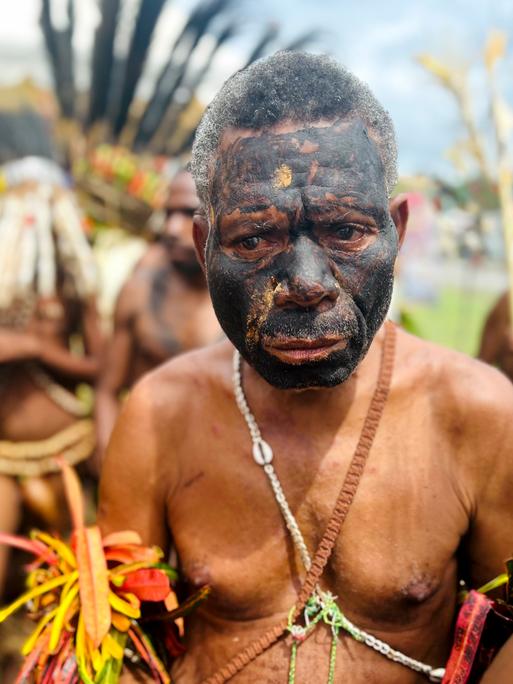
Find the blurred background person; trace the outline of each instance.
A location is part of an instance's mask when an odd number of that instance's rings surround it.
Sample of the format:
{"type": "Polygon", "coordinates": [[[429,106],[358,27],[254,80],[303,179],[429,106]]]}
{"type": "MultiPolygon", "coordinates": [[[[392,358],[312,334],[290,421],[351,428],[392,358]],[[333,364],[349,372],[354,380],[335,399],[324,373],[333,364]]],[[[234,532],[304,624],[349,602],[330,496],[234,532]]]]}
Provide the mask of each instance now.
{"type": "MultiPolygon", "coordinates": [[[[30,111],[0,112],[0,161],[4,192],[0,196],[0,530],[13,533],[20,524],[23,503],[38,516],[39,524],[63,530],[66,521],[65,506],[60,490],[59,468],[56,456],[74,465],[87,460],[93,452],[95,440],[90,403],[76,396],[79,383],[93,383],[97,375],[102,344],[95,304],[96,272],[93,255],[84,232],[84,222],[64,173],[54,160],[55,155],[42,118],[30,111]]],[[[4,587],[7,565],[6,549],[0,548],[0,593],[4,587]]]]}
{"type": "Polygon", "coordinates": [[[501,370],[513,381],[513,335],[509,303],[509,293],[504,293],[498,300],[489,313],[486,319],[481,339],[478,357],[485,362],[496,366],[501,370]]]}
{"type": "Polygon", "coordinates": [[[200,205],[191,173],[181,169],[170,182],[164,208],[151,222],[161,224],[156,226],[157,237],[137,264],[121,291],[115,307],[113,332],[105,356],[96,391],[96,417],[99,452],[105,449],[118,413],[120,393],[128,389],[145,373],[177,354],[218,340],[221,336],[221,330],[211,304],[205,278],[195,253],[192,233],[193,215],[200,205]]]}

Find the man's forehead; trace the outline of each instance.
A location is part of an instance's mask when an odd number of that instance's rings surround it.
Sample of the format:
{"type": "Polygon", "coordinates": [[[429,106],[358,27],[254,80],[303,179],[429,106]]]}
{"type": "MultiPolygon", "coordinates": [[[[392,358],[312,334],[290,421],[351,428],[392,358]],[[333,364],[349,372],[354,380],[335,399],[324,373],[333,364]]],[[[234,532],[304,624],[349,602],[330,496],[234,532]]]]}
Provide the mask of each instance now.
{"type": "Polygon", "coordinates": [[[199,203],[195,185],[191,175],[189,172],[181,172],[175,176],[169,185],[166,197],[166,206],[182,205],[196,208],[199,203]]]}
{"type": "Polygon", "coordinates": [[[383,166],[377,146],[360,119],[333,122],[322,125],[288,126],[294,130],[275,129],[257,132],[230,130],[224,136],[217,156],[212,187],[214,200],[230,200],[229,205],[259,202],[266,205],[265,197],[272,203],[285,193],[290,195],[293,190],[320,190],[324,188],[330,192],[366,195],[368,201],[381,203],[386,197],[383,166]]]}

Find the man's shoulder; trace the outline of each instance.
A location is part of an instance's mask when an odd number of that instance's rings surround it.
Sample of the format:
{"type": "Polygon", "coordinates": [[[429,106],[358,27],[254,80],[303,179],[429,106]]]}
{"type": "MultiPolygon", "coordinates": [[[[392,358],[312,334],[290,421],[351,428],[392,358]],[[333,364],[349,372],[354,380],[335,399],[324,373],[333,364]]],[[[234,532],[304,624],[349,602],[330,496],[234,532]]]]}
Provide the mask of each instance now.
{"type": "Polygon", "coordinates": [[[163,247],[157,243],[149,246],[140,258],[135,264],[132,270],[128,276],[123,286],[122,290],[129,290],[135,287],[140,288],[141,282],[148,282],[148,276],[154,274],[156,270],[159,270],[168,264],[167,256],[163,247]]]}
{"type": "Polygon", "coordinates": [[[228,341],[224,341],[178,355],[146,374],[135,386],[130,397],[130,401],[146,405],[151,404],[152,410],[159,413],[168,414],[172,412],[189,411],[195,406],[198,410],[202,406],[207,404],[214,395],[226,392],[230,387],[231,360],[233,348],[228,341]]]}
{"type": "Polygon", "coordinates": [[[464,416],[469,420],[483,421],[492,418],[495,422],[507,416],[510,421],[513,416],[513,384],[497,369],[479,360],[465,354],[419,338],[399,329],[398,338],[398,375],[411,389],[424,388],[436,402],[447,408],[451,413],[464,416]]]}
{"type": "Polygon", "coordinates": [[[135,274],[139,271],[145,269],[152,268],[156,266],[160,266],[166,259],[166,252],[164,247],[157,242],[156,242],[149,245],[147,249],[136,263],[134,267],[133,274],[135,274]]]}

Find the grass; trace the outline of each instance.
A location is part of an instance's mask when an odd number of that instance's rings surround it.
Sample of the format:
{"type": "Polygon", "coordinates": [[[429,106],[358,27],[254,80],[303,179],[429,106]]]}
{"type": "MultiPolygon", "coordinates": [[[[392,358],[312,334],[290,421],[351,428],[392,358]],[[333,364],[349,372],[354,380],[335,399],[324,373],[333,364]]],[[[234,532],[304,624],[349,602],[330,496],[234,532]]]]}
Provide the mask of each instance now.
{"type": "Polygon", "coordinates": [[[423,338],[466,353],[472,356],[477,355],[482,328],[487,314],[497,298],[496,294],[492,292],[469,291],[453,287],[444,287],[438,294],[437,300],[431,303],[423,304],[407,304],[404,308],[405,316],[404,327],[423,338]]]}

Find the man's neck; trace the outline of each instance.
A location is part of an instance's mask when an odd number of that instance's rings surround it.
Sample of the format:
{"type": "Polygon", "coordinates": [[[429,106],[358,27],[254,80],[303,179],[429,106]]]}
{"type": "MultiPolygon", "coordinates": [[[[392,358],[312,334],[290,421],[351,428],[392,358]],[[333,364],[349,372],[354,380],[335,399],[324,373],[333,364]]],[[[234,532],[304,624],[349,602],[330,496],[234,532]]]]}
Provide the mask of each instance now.
{"type": "Polygon", "coordinates": [[[194,266],[180,262],[172,262],[172,268],[181,279],[191,288],[199,291],[203,291],[207,292],[207,283],[203,272],[200,268],[198,269],[194,266]]]}

